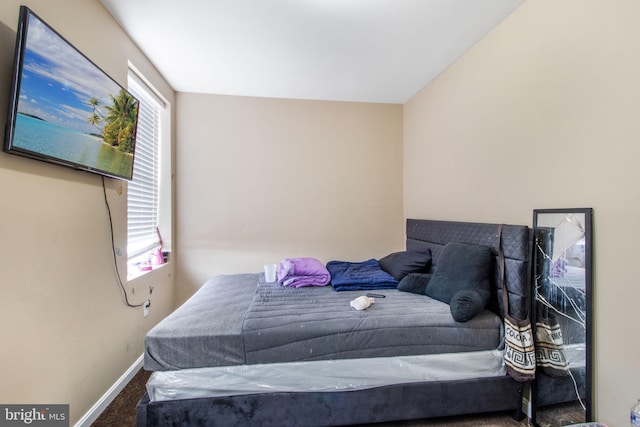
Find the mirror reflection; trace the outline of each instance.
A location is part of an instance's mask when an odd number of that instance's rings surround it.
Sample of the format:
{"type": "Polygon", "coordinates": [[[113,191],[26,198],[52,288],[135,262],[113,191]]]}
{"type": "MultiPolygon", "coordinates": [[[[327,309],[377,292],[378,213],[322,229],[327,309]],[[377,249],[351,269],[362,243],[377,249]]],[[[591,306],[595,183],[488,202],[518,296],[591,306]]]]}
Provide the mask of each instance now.
{"type": "Polygon", "coordinates": [[[535,305],[533,312],[535,318],[537,371],[536,375],[535,400],[538,406],[576,401],[576,409],[582,412],[581,421],[589,421],[591,414],[591,371],[590,367],[591,315],[591,245],[590,241],[591,209],[555,210],[534,210],[534,269],[535,305]]]}

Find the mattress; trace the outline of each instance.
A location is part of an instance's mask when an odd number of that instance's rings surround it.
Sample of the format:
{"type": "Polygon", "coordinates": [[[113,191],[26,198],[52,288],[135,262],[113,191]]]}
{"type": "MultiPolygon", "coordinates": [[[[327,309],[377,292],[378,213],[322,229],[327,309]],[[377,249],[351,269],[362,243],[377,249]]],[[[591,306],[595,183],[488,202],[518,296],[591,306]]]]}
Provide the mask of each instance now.
{"type": "Polygon", "coordinates": [[[440,354],[361,359],[343,359],[322,361],[264,364],[190,369],[153,372],[146,386],[150,402],[209,397],[233,396],[260,393],[303,392],[335,392],[361,390],[391,385],[430,381],[453,381],[471,378],[482,378],[506,375],[502,351],[498,350],[483,351],[448,354],[440,354]]]}
{"type": "Polygon", "coordinates": [[[460,323],[453,320],[448,305],[423,295],[402,292],[394,289],[375,291],[386,298],[378,298],[369,309],[360,312],[351,308],[349,302],[367,291],[352,291],[336,292],[330,287],[290,288],[262,282],[260,274],[244,274],[217,277],[207,282],[194,296],[150,331],[145,338],[145,369],[157,371],[236,365],[400,356],[495,350],[501,343],[502,320],[495,314],[486,310],[468,322],[460,323]]]}
{"type": "MultiPolygon", "coordinates": [[[[192,369],[153,373],[146,386],[150,402],[209,397],[232,396],[261,393],[302,392],[334,392],[360,390],[390,385],[420,382],[455,381],[470,378],[486,378],[506,375],[502,351],[494,350],[451,354],[442,354],[363,359],[353,359],[307,362],[281,363],[192,369]]],[[[571,370],[577,372],[585,366],[584,345],[567,345],[564,349],[571,370]]]]}
{"type": "Polygon", "coordinates": [[[168,370],[207,366],[224,366],[244,363],[244,350],[242,338],[242,325],[245,313],[251,303],[257,280],[257,274],[240,274],[238,275],[222,275],[208,281],[187,301],[149,331],[145,338],[144,368],[151,371],[160,370],[168,370]]]}

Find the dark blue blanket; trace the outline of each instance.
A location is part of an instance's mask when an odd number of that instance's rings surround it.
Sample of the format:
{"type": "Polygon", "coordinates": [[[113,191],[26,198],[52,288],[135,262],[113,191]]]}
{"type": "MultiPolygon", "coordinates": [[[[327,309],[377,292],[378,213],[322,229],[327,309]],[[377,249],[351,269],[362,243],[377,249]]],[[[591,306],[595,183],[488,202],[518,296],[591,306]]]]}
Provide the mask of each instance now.
{"type": "Polygon", "coordinates": [[[378,261],[373,259],[362,262],[331,261],[325,266],[331,275],[331,284],[335,291],[360,290],[368,290],[396,288],[398,283],[396,279],[382,269],[378,261]]]}

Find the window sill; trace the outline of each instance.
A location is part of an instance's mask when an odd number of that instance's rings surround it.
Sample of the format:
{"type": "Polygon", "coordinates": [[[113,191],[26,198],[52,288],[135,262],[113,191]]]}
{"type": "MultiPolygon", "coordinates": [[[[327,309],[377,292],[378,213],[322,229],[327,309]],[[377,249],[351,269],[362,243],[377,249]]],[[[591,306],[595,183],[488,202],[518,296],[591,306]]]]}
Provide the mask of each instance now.
{"type": "Polygon", "coordinates": [[[168,262],[169,252],[162,252],[163,260],[157,260],[153,256],[156,252],[155,250],[140,255],[136,257],[129,259],[127,263],[127,280],[130,281],[145,275],[150,272],[158,269],[164,266],[168,262]]]}
{"type": "Polygon", "coordinates": [[[153,271],[160,269],[166,265],[167,264],[163,264],[159,265],[153,266],[149,269],[144,269],[136,268],[135,266],[128,268],[128,272],[127,279],[129,281],[136,279],[145,275],[153,271]]]}

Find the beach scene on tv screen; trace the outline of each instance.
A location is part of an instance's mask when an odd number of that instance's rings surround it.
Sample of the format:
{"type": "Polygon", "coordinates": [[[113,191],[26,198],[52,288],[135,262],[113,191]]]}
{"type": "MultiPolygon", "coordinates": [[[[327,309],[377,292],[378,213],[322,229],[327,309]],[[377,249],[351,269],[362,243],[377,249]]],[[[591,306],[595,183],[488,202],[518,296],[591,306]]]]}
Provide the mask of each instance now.
{"type": "Polygon", "coordinates": [[[117,176],[130,177],[133,161],[138,101],[68,43],[33,15],[29,15],[28,31],[25,47],[13,142],[13,146],[54,159],[58,159],[117,176]]]}

